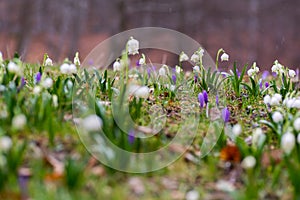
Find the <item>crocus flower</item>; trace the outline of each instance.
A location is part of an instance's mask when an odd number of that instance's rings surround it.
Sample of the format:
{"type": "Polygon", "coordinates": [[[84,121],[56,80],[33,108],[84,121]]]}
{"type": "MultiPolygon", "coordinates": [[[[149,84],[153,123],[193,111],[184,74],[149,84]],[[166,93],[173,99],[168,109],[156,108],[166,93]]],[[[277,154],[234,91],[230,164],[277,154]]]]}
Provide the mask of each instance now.
{"type": "Polygon", "coordinates": [[[135,134],[134,130],[130,130],[128,134],[128,142],[131,144],[133,144],[135,140],[135,134]]]}
{"type": "Polygon", "coordinates": [[[268,88],[269,87],[269,83],[267,82],[265,82],[265,87],[268,88]]]}
{"type": "Polygon", "coordinates": [[[205,89],[202,93],[204,98],[205,103],[209,102],[208,101],[208,95],[205,89]]]}
{"type": "Polygon", "coordinates": [[[39,71],[35,76],[35,84],[38,84],[41,80],[41,74],[39,71]]]}
{"type": "Polygon", "coordinates": [[[173,84],[177,84],[176,83],[177,78],[175,74],[172,75],[172,80],[173,84]]]}
{"type": "Polygon", "coordinates": [[[194,78],[194,83],[197,83],[198,79],[197,75],[195,75],[194,78]]]}
{"type": "Polygon", "coordinates": [[[262,78],[261,76],[262,80],[265,80],[269,75],[269,71],[265,70],[262,74],[262,78]]]}
{"type": "Polygon", "coordinates": [[[202,93],[199,93],[198,95],[198,99],[200,106],[200,108],[203,108],[204,106],[205,100],[204,102],[204,97],[202,93]]]}
{"type": "Polygon", "coordinates": [[[222,111],[222,117],[224,122],[227,123],[229,121],[230,117],[230,112],[226,106],[222,111]]]}
{"type": "Polygon", "coordinates": [[[148,67],[147,70],[148,78],[152,77],[151,76],[151,68],[148,67]]]}
{"type": "Polygon", "coordinates": [[[216,97],[216,105],[219,106],[219,98],[217,94],[216,97]]]}

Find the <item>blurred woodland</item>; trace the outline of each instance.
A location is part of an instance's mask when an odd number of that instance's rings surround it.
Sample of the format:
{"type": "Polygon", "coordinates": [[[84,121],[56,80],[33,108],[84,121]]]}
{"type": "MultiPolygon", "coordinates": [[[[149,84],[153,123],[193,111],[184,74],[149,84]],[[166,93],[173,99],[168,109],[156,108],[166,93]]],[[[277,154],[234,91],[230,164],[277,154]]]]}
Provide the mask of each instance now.
{"type": "Polygon", "coordinates": [[[31,62],[42,61],[43,53],[47,52],[54,60],[61,60],[68,55],[71,59],[76,51],[80,51],[82,58],[96,45],[109,36],[131,28],[153,26],[174,29],[186,34],[197,40],[201,44],[214,56],[218,48],[223,48],[237,61],[241,64],[257,61],[259,66],[269,68],[275,59],[292,68],[299,67],[300,63],[300,28],[299,24],[300,14],[300,1],[296,0],[226,0],[143,0],[50,0],[0,0],[0,50],[10,58],[16,50],[26,60],[31,62]]]}

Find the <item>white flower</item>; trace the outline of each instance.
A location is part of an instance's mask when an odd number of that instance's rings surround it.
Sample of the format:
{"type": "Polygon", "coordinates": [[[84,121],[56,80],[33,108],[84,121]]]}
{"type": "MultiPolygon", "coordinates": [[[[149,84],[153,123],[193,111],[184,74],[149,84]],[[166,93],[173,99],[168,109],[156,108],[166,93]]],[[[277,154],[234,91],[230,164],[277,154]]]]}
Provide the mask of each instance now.
{"type": "Polygon", "coordinates": [[[248,157],[245,157],[241,163],[241,166],[245,169],[251,169],[256,165],[256,161],[255,157],[251,156],[246,156],[248,157]]]}
{"type": "Polygon", "coordinates": [[[289,71],[288,69],[288,74],[290,78],[292,78],[296,76],[296,72],[295,71],[290,69],[289,71]]]}
{"type": "Polygon", "coordinates": [[[52,87],[53,83],[53,80],[52,79],[48,77],[49,78],[47,78],[42,82],[42,86],[47,89],[52,87]]]}
{"type": "Polygon", "coordinates": [[[298,119],[295,119],[293,124],[294,128],[296,131],[300,131],[300,118],[296,118],[298,119]]]}
{"type": "Polygon", "coordinates": [[[118,60],[114,62],[113,67],[113,71],[121,71],[121,64],[118,60]]]}
{"type": "Polygon", "coordinates": [[[271,103],[271,99],[270,95],[266,95],[264,98],[264,100],[263,100],[266,105],[271,103]]]}
{"type": "Polygon", "coordinates": [[[150,91],[149,93],[149,88],[146,86],[141,86],[143,87],[139,87],[134,93],[135,96],[141,98],[147,99],[149,97],[150,91]]]}
{"type": "Polygon", "coordinates": [[[58,96],[54,94],[52,97],[52,103],[54,107],[58,107],[58,96]]]}
{"type": "Polygon", "coordinates": [[[202,49],[198,50],[198,53],[200,57],[200,59],[203,57],[204,53],[204,49],[200,48],[202,49]]]}
{"type": "Polygon", "coordinates": [[[37,95],[38,94],[41,92],[42,88],[39,86],[35,86],[33,89],[33,94],[37,95]]]}
{"type": "Polygon", "coordinates": [[[256,73],[254,69],[250,68],[247,72],[248,76],[250,77],[254,77],[254,76],[256,73]]]}
{"type": "Polygon", "coordinates": [[[77,69],[75,65],[73,64],[69,64],[65,63],[60,66],[60,70],[62,74],[73,74],[77,72],[77,69]]]}
{"type": "Polygon", "coordinates": [[[192,191],[187,192],[186,196],[186,200],[198,200],[199,199],[199,195],[198,191],[194,190],[190,190],[192,191]]]}
{"type": "Polygon", "coordinates": [[[175,85],[171,85],[169,89],[172,91],[175,91],[176,87],[175,85]]]}
{"type": "Polygon", "coordinates": [[[131,36],[127,43],[128,53],[130,55],[134,55],[140,53],[138,52],[139,48],[139,41],[137,40],[132,37],[131,36]]]}
{"type": "Polygon", "coordinates": [[[293,107],[296,108],[298,108],[299,110],[300,106],[300,99],[296,99],[293,103],[293,107]]]}
{"type": "Polygon", "coordinates": [[[191,57],[191,61],[195,63],[198,63],[200,60],[200,56],[196,53],[194,53],[191,57]]]}
{"type": "Polygon", "coordinates": [[[3,55],[1,51],[0,52],[0,64],[4,63],[3,62],[3,55]]]}
{"type": "Polygon", "coordinates": [[[199,74],[200,71],[200,67],[198,66],[194,66],[193,68],[193,72],[198,72],[199,74]]]}
{"type": "Polygon", "coordinates": [[[280,103],[282,100],[282,96],[280,94],[276,93],[276,95],[275,93],[271,99],[270,105],[274,106],[275,105],[280,105],[280,103]]]}
{"type": "Polygon", "coordinates": [[[275,92],[274,97],[278,99],[278,101],[282,101],[282,95],[278,93],[276,93],[275,92]]]}
{"type": "Polygon", "coordinates": [[[288,108],[292,108],[294,105],[295,100],[293,97],[292,99],[288,99],[284,100],[286,104],[287,109],[288,108]]]}
{"type": "Polygon", "coordinates": [[[284,66],[279,63],[278,60],[275,60],[275,61],[271,69],[271,71],[276,73],[277,74],[283,73],[284,69],[283,71],[284,66]]]}
{"type": "Polygon", "coordinates": [[[300,134],[298,134],[297,137],[297,143],[300,144],[300,134]]]}
{"type": "Polygon", "coordinates": [[[45,66],[53,66],[52,58],[51,60],[48,56],[47,59],[45,61],[45,66]]]}
{"type": "Polygon", "coordinates": [[[0,139],[0,150],[6,151],[10,149],[12,145],[12,141],[10,137],[6,136],[2,136],[0,139]]]}
{"type": "Polygon", "coordinates": [[[293,149],[295,145],[295,135],[289,132],[288,132],[284,134],[281,139],[281,147],[283,151],[287,154],[290,154],[293,149]]]}
{"type": "Polygon", "coordinates": [[[73,62],[76,66],[80,66],[81,62],[80,64],[79,53],[80,52],[76,52],[73,62]]]}
{"type": "Polygon", "coordinates": [[[23,128],[26,124],[27,120],[25,115],[24,114],[20,114],[15,116],[14,116],[12,120],[12,127],[16,128],[15,129],[19,130],[23,129],[23,128]]]}
{"type": "Polygon", "coordinates": [[[178,74],[182,73],[180,72],[183,71],[181,67],[177,65],[176,64],[175,69],[176,73],[178,74]]]}
{"type": "Polygon", "coordinates": [[[189,59],[189,57],[187,56],[188,55],[183,52],[182,51],[179,57],[179,62],[188,61],[189,59]]]}
{"type": "Polygon", "coordinates": [[[235,124],[232,129],[232,133],[236,136],[240,135],[242,132],[242,126],[239,124],[235,124]]]}
{"type": "Polygon", "coordinates": [[[143,57],[139,59],[139,65],[144,65],[145,63],[145,57],[144,59],[143,57]]]}
{"type": "Polygon", "coordinates": [[[216,184],[216,189],[221,191],[228,192],[232,192],[236,189],[234,185],[229,181],[225,180],[218,180],[216,184]]]}
{"type": "Polygon", "coordinates": [[[272,118],[275,123],[278,123],[283,121],[283,116],[279,111],[275,111],[272,115],[272,118]]]}
{"type": "Polygon", "coordinates": [[[82,126],[85,130],[89,132],[94,131],[98,131],[102,129],[102,127],[103,123],[101,118],[94,114],[90,115],[83,119],[82,124],[82,126]]]}
{"type": "Polygon", "coordinates": [[[7,67],[9,72],[17,74],[20,74],[21,69],[20,66],[15,63],[11,61],[10,61],[7,67]]]}
{"type": "Polygon", "coordinates": [[[166,76],[166,70],[164,66],[162,66],[159,70],[159,75],[162,76],[166,76]]]}
{"type": "Polygon", "coordinates": [[[229,55],[228,54],[224,52],[221,56],[221,61],[229,61],[229,55]]]}

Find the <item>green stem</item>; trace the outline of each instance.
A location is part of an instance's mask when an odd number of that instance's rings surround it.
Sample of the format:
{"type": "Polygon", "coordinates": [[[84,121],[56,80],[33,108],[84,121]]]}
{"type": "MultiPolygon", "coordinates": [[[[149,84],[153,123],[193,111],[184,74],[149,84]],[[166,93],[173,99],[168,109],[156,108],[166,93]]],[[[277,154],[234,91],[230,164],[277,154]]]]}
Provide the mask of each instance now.
{"type": "Polygon", "coordinates": [[[216,69],[218,70],[219,59],[220,53],[224,52],[224,50],[222,48],[218,50],[216,58],[216,69]]]}

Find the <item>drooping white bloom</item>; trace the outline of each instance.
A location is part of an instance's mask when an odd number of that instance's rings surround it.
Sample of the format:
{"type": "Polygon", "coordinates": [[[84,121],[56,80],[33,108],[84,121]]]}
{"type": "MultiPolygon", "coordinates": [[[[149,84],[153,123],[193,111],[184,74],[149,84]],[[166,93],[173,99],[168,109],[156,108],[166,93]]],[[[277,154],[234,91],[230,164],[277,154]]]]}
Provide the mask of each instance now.
{"type": "Polygon", "coordinates": [[[271,71],[277,73],[275,74],[280,74],[284,72],[284,66],[277,61],[279,60],[275,60],[273,65],[271,69],[271,71]]]}
{"type": "Polygon", "coordinates": [[[275,105],[280,105],[280,103],[282,100],[282,95],[281,95],[277,93],[276,94],[275,93],[271,99],[270,105],[274,106],[275,105]]]}
{"type": "Polygon", "coordinates": [[[102,129],[102,127],[103,123],[101,118],[94,114],[90,115],[83,119],[81,124],[83,128],[84,129],[89,132],[94,131],[98,131],[102,129]]]}
{"type": "Polygon", "coordinates": [[[42,88],[39,86],[35,86],[33,89],[33,94],[37,95],[38,94],[41,92],[42,88]]]}
{"type": "Polygon", "coordinates": [[[162,66],[159,70],[159,75],[162,76],[166,76],[166,70],[164,66],[162,66]]]}
{"type": "Polygon", "coordinates": [[[200,71],[200,67],[198,66],[194,66],[193,68],[193,72],[195,72],[199,73],[200,71]]]}
{"type": "Polygon", "coordinates": [[[266,95],[264,98],[264,102],[266,105],[271,103],[271,99],[270,95],[266,95]]]}
{"type": "Polygon", "coordinates": [[[276,98],[281,102],[282,100],[282,95],[278,93],[275,93],[274,96],[276,98]]]}
{"type": "Polygon", "coordinates": [[[253,70],[255,69],[250,68],[247,72],[248,76],[251,77],[255,77],[253,76],[257,73],[253,70]]]}
{"type": "Polygon", "coordinates": [[[241,166],[245,169],[251,169],[256,165],[256,161],[255,157],[251,156],[246,156],[248,157],[245,157],[241,163],[241,166]]]}
{"type": "Polygon", "coordinates": [[[242,132],[242,126],[239,124],[235,124],[232,129],[232,134],[233,132],[234,136],[239,136],[242,132]]]}
{"type": "Polygon", "coordinates": [[[80,66],[81,62],[80,64],[79,53],[80,52],[76,52],[73,62],[76,66],[80,66]]]}
{"type": "Polygon", "coordinates": [[[177,65],[176,64],[175,69],[176,73],[178,74],[182,73],[180,72],[183,71],[181,67],[177,65]]]}
{"type": "Polygon", "coordinates": [[[140,87],[134,91],[134,95],[139,98],[142,98],[147,99],[149,97],[150,91],[149,93],[149,88],[147,86],[144,86],[140,87]]]}
{"type": "Polygon", "coordinates": [[[26,124],[27,120],[25,115],[23,114],[17,114],[19,115],[15,115],[12,120],[12,127],[13,127],[18,130],[19,130],[23,129],[26,124]]]}
{"type": "Polygon", "coordinates": [[[293,149],[295,145],[295,135],[290,132],[288,132],[284,134],[281,139],[281,147],[283,151],[287,154],[290,154],[293,149]]]}
{"type": "Polygon", "coordinates": [[[70,64],[64,63],[60,66],[60,70],[62,74],[73,74],[77,72],[77,69],[75,65],[74,64],[70,64]]]}
{"type": "Polygon", "coordinates": [[[252,66],[247,72],[248,76],[253,78],[259,71],[259,66],[258,68],[255,61],[252,66]]]}
{"type": "Polygon", "coordinates": [[[278,123],[283,121],[283,116],[279,111],[275,111],[272,115],[272,118],[275,123],[278,123]]]}
{"type": "Polygon", "coordinates": [[[135,39],[132,37],[131,36],[127,43],[127,48],[129,56],[130,55],[134,55],[140,53],[138,52],[139,48],[139,41],[135,39]]]}
{"type": "Polygon", "coordinates": [[[0,136],[0,150],[6,151],[10,149],[12,145],[12,141],[10,137],[6,136],[2,136],[1,138],[0,136]]]}
{"type": "Polygon", "coordinates": [[[199,195],[198,191],[194,190],[190,190],[192,191],[188,191],[186,195],[186,200],[198,200],[199,199],[199,195]]]}
{"type": "Polygon", "coordinates": [[[296,99],[293,103],[293,107],[296,108],[300,109],[300,99],[296,99]]]}
{"type": "Polygon", "coordinates": [[[182,51],[179,57],[179,61],[182,62],[190,60],[189,59],[189,57],[187,56],[188,55],[183,52],[182,51]]]}
{"type": "Polygon", "coordinates": [[[21,70],[20,66],[15,63],[11,61],[10,61],[7,67],[8,71],[12,73],[19,74],[20,74],[21,70]]]}
{"type": "Polygon", "coordinates": [[[42,86],[47,89],[52,87],[53,84],[53,80],[51,78],[47,77],[42,83],[42,86]]]}
{"type": "Polygon", "coordinates": [[[288,74],[290,78],[292,78],[296,76],[296,72],[295,71],[290,69],[289,71],[288,69],[288,74]]]}
{"type": "Polygon", "coordinates": [[[295,119],[293,124],[294,128],[296,131],[300,131],[300,118],[296,118],[298,119],[295,119]]]}
{"type": "Polygon", "coordinates": [[[51,60],[48,56],[47,59],[45,61],[45,66],[53,66],[52,58],[51,60]]]}
{"type": "Polygon", "coordinates": [[[221,56],[221,61],[229,61],[229,55],[228,54],[224,52],[221,56]]]}
{"type": "Polygon", "coordinates": [[[200,56],[198,54],[194,53],[191,57],[191,61],[195,63],[198,63],[200,60],[200,56]]]}
{"type": "Polygon", "coordinates": [[[145,57],[144,59],[143,57],[139,59],[139,65],[144,65],[145,63],[145,57]]]}
{"type": "Polygon", "coordinates": [[[169,89],[172,91],[175,91],[176,87],[175,85],[171,85],[169,89]]]}
{"type": "Polygon", "coordinates": [[[118,60],[114,62],[113,66],[113,70],[116,71],[121,71],[121,64],[118,60]]]}

